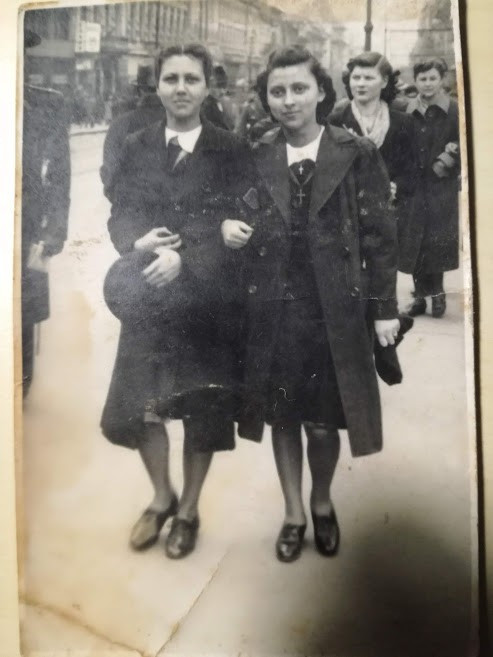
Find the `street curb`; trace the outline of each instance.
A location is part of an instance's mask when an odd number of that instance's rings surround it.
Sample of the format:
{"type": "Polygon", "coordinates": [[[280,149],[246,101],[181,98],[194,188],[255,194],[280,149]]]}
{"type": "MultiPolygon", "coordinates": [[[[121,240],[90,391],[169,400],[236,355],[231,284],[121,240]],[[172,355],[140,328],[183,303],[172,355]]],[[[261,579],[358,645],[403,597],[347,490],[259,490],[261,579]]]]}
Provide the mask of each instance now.
{"type": "Polygon", "coordinates": [[[69,135],[70,137],[77,136],[92,134],[97,134],[104,133],[108,131],[109,126],[105,126],[107,127],[96,129],[89,129],[85,130],[83,129],[74,131],[70,131],[69,135]]]}

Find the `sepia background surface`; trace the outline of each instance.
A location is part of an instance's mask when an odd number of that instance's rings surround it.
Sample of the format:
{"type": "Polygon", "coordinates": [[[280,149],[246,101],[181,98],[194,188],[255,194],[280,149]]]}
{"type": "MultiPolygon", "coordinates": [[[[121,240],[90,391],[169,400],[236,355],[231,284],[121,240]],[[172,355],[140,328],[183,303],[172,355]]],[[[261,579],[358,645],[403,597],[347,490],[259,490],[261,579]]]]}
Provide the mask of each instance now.
{"type": "MultiPolygon", "coordinates": [[[[377,538],[377,544],[373,543],[373,548],[378,548],[374,551],[371,549],[372,545],[371,541],[366,543],[366,547],[370,547],[365,554],[366,562],[363,568],[360,572],[354,572],[348,573],[358,581],[365,583],[365,591],[374,591],[380,587],[384,587],[387,590],[391,590],[390,582],[391,582],[393,573],[392,570],[392,563],[383,563],[378,560],[378,553],[381,547],[379,543],[381,541],[386,542],[385,534],[384,534],[377,538]],[[376,572],[376,579],[371,581],[365,578],[370,577],[371,580],[376,572]]],[[[249,522],[253,522],[250,526],[250,531],[259,531],[259,536],[252,535],[253,543],[258,542],[258,554],[256,551],[255,555],[250,555],[253,565],[257,564],[260,568],[262,565],[262,560],[270,561],[272,557],[270,549],[270,543],[266,539],[261,545],[258,536],[269,537],[269,525],[261,522],[259,527],[258,518],[255,517],[255,511],[259,511],[257,507],[251,509],[252,516],[249,518],[249,522]],[[257,521],[254,524],[253,520],[257,521]]],[[[418,623],[422,613],[426,613],[427,605],[434,600],[433,595],[428,601],[418,600],[406,599],[405,591],[399,590],[396,599],[388,601],[388,608],[391,609],[397,605],[408,604],[408,609],[409,617],[416,620],[418,623]]],[[[452,555],[444,555],[443,551],[439,549],[439,545],[433,542],[433,545],[429,545],[430,552],[434,552],[436,557],[438,554],[446,559],[437,565],[446,569],[450,574],[450,578],[443,578],[443,586],[445,587],[452,581],[457,582],[457,568],[460,569],[460,565],[464,563],[463,559],[464,555],[460,555],[459,560],[455,561],[452,555]]],[[[33,454],[32,469],[28,474],[29,475],[28,480],[31,484],[40,476],[40,470],[46,469],[48,467],[46,462],[44,462],[43,458],[46,454],[43,448],[43,444],[46,445],[49,443],[49,436],[47,436],[44,443],[32,446],[32,449],[37,451],[31,453],[33,454]],[[34,459],[34,454],[36,455],[34,459]]],[[[366,464],[353,468],[357,471],[351,475],[346,472],[340,476],[341,487],[340,489],[342,498],[345,491],[342,489],[342,484],[345,488],[350,485],[350,477],[354,477],[354,481],[359,478],[360,484],[362,478],[371,480],[376,475],[371,473],[372,465],[369,466],[370,472],[366,464]]],[[[395,478],[391,479],[394,490],[398,490],[399,494],[405,494],[406,488],[406,483],[409,485],[409,490],[414,490],[414,483],[410,481],[403,484],[402,475],[406,478],[412,470],[411,467],[406,475],[406,473],[395,473],[395,478]]],[[[410,568],[407,574],[409,578],[408,584],[413,589],[413,582],[417,581],[428,576],[431,576],[434,569],[433,560],[427,566],[431,569],[428,571],[428,569],[416,571],[410,568]]],[[[360,522],[359,535],[357,531],[355,536],[359,536],[360,539],[371,534],[372,526],[365,526],[365,520],[357,517],[353,517],[353,521],[357,523],[360,522]],[[361,524],[361,519],[364,522],[361,524]]],[[[74,504],[74,508],[78,506],[80,507],[89,506],[94,508],[94,504],[100,503],[96,496],[98,491],[94,490],[95,499],[92,501],[86,499],[80,500],[72,498],[72,503],[74,504]]],[[[148,560],[146,557],[146,565],[143,565],[141,561],[138,562],[138,568],[143,568],[148,569],[148,576],[152,578],[152,567],[161,562],[156,554],[151,559],[147,565],[148,560]]],[[[267,478],[270,486],[271,484],[274,490],[266,492],[273,498],[273,510],[275,514],[276,503],[280,500],[275,499],[277,494],[274,488],[276,483],[272,476],[273,473],[268,470],[266,480],[267,478]]],[[[431,536],[435,531],[443,540],[444,534],[444,526],[437,523],[435,519],[433,519],[428,527],[431,536]]],[[[315,562],[309,563],[308,560],[305,564],[305,569],[311,574],[313,586],[315,585],[317,576],[317,571],[315,562]]],[[[426,513],[427,499],[424,493],[422,500],[413,500],[416,502],[415,507],[416,509],[421,511],[423,517],[426,513]]],[[[141,585],[143,586],[142,591],[136,591],[136,599],[145,601],[147,595],[148,587],[153,586],[151,581],[148,586],[141,585]]],[[[304,634],[311,626],[305,627],[301,624],[299,627],[292,628],[295,636],[301,637],[300,642],[304,634]]],[[[467,453],[462,453],[458,452],[453,454],[452,458],[457,459],[457,472],[460,472],[460,467],[461,459],[467,459],[467,453]]],[[[116,559],[111,559],[113,565],[117,568],[120,566],[123,573],[128,572],[128,562],[120,562],[116,559]]],[[[467,533],[467,527],[464,527],[464,522],[469,510],[464,508],[459,514],[460,518],[459,523],[467,533]]],[[[371,633],[372,628],[375,629],[378,625],[378,619],[372,618],[370,614],[367,630],[371,633]]],[[[104,574],[100,573],[91,573],[95,580],[91,580],[94,584],[94,588],[98,589],[98,581],[100,581],[104,574]]],[[[401,522],[401,530],[405,531],[408,526],[409,519],[396,517],[397,523],[401,522]]],[[[353,513],[355,513],[356,507],[354,500],[353,500],[347,509],[348,517],[353,513]]],[[[255,611],[255,617],[258,617],[258,601],[254,595],[252,601],[252,607],[255,611]]],[[[53,380],[55,387],[60,379],[61,373],[59,372],[53,372],[53,380]]],[[[53,621],[53,635],[60,635],[59,627],[56,623],[60,621],[53,621]]],[[[83,430],[80,426],[76,427],[72,425],[66,427],[67,431],[75,432],[83,430]]],[[[101,443],[99,449],[107,453],[108,457],[110,456],[110,447],[101,443]]],[[[12,570],[2,571],[7,579],[9,576],[12,584],[14,574],[12,570]]],[[[279,566],[272,561],[272,568],[270,571],[275,581],[276,571],[279,566]]],[[[274,622],[275,618],[272,608],[270,606],[268,609],[267,619],[269,619],[269,615],[270,613],[270,622],[274,622]]],[[[83,454],[78,453],[74,455],[74,462],[80,465],[83,454]]],[[[447,626],[450,627],[450,618],[444,609],[443,616],[444,622],[447,622],[447,626]]],[[[88,270],[85,266],[88,263],[83,261],[79,270],[78,273],[84,276],[83,270],[88,270]]],[[[384,490],[382,493],[383,497],[388,500],[393,490],[384,490]]],[[[68,556],[70,559],[73,555],[70,542],[65,545],[68,552],[68,556]]],[[[41,407],[50,398],[50,394],[46,393],[46,397],[40,399],[41,407]]],[[[92,563],[83,563],[81,567],[86,568],[86,572],[90,572],[92,563]]],[[[365,604],[368,606],[366,608],[369,612],[372,608],[372,600],[368,599],[365,604]]],[[[349,607],[346,611],[346,615],[350,617],[352,608],[351,601],[348,601],[349,607]]],[[[52,580],[55,582],[57,575],[61,574],[55,570],[51,572],[52,580]]],[[[7,477],[2,482],[7,486],[12,485],[12,480],[7,477]]],[[[447,364],[446,359],[447,355],[447,351],[443,354],[444,362],[440,365],[446,368],[447,364]]],[[[67,503],[67,496],[62,496],[59,501],[62,503],[68,504],[70,500],[67,503]]],[[[42,594],[47,596],[48,598],[54,593],[51,591],[42,591],[42,594]]],[[[208,549],[212,551],[217,548],[219,554],[221,551],[221,545],[212,547],[208,549]]],[[[430,463],[430,475],[433,471],[437,464],[436,463],[430,463]]],[[[347,580],[337,583],[342,588],[348,584],[347,580]]],[[[489,82],[486,77],[483,90],[488,90],[488,86],[489,82]]],[[[391,510],[390,515],[390,527],[394,521],[394,516],[391,510]]],[[[360,591],[357,597],[360,602],[363,602],[364,596],[362,596],[360,591]]],[[[229,619],[225,618],[226,626],[231,626],[231,618],[229,619]]],[[[389,636],[389,641],[388,645],[389,651],[392,651],[392,642],[389,636]]],[[[104,605],[104,593],[101,591],[101,604],[104,605]]],[[[73,521],[76,528],[80,519],[74,518],[73,521]]],[[[487,130],[488,122],[484,121],[481,125],[486,127],[483,129],[487,130]]],[[[480,251],[485,248],[485,243],[480,242],[480,251]]],[[[111,502],[111,491],[104,491],[108,494],[106,499],[107,501],[109,496],[111,502]]],[[[206,642],[208,637],[202,635],[203,639],[203,645],[206,645],[206,642]]],[[[12,80],[12,76],[4,78],[7,85],[9,80],[12,80]]],[[[61,407],[57,410],[61,410],[63,415],[63,398],[61,401],[61,407]]],[[[177,651],[182,654],[188,654],[181,649],[178,650],[179,644],[178,645],[177,651]]],[[[458,341],[460,351],[460,336],[454,336],[458,341]]],[[[446,520],[445,517],[441,519],[447,525],[450,519],[446,520]]],[[[346,627],[343,633],[348,634],[350,629],[346,627]]],[[[199,625],[197,627],[197,637],[200,637],[199,625]]],[[[6,261],[6,266],[8,269],[9,263],[9,259],[7,256],[6,261]]],[[[487,308],[483,308],[483,319],[486,312],[487,314],[487,308]]],[[[43,535],[43,540],[49,540],[49,536],[43,535]]],[[[463,603],[467,606],[469,605],[469,601],[464,600],[463,603]]],[[[219,528],[218,534],[225,530],[223,528],[219,528]]],[[[9,547],[8,543],[5,549],[12,548],[12,542],[9,547]]],[[[14,591],[14,597],[11,596],[11,601],[15,600],[15,589],[14,591]]],[[[325,601],[323,596],[320,601],[323,605],[325,601]]],[[[439,486],[441,481],[438,479],[435,483],[439,486]]],[[[485,22],[483,19],[482,27],[485,29],[485,22]]],[[[94,279],[94,285],[97,286],[98,281],[94,279]]],[[[256,459],[256,453],[252,455],[252,459],[256,459]]],[[[74,610],[71,614],[77,614],[77,609],[74,610]]],[[[102,550],[102,545],[98,546],[98,550],[102,550]]],[[[319,620],[323,623],[324,620],[322,616],[319,620]]],[[[448,482],[444,481],[442,484],[446,486],[448,482]]],[[[8,303],[5,301],[2,296],[2,303],[8,303]]],[[[101,388],[104,389],[104,383],[101,383],[101,388]]],[[[265,443],[262,448],[265,454],[265,443]]],[[[86,239],[87,235],[82,235],[82,238],[86,239]]],[[[453,419],[449,418],[449,422],[453,423],[453,419]]],[[[96,474],[96,477],[101,476],[102,473],[96,474]]],[[[8,150],[9,142],[7,138],[7,148],[8,150]]],[[[108,361],[111,367],[111,357],[108,361]]],[[[358,508],[360,509],[364,508],[364,504],[358,508]]],[[[422,521],[422,517],[418,519],[421,524],[422,521]]],[[[411,378],[413,374],[408,374],[409,378],[411,378]]],[[[6,452],[6,459],[10,453],[6,452]]],[[[67,458],[63,454],[60,458],[67,458]]],[[[214,575],[214,569],[212,569],[211,574],[214,575]]],[[[10,416],[6,415],[7,422],[10,416]]],[[[38,558],[40,556],[35,554],[34,557],[38,558]]],[[[293,584],[296,585],[296,576],[293,584]]],[[[388,423],[390,419],[386,418],[386,422],[388,423]]],[[[97,481],[101,482],[101,479],[96,478],[97,481]]],[[[63,271],[62,263],[58,266],[60,266],[63,271]]],[[[473,44],[476,39],[478,37],[474,37],[473,44]]],[[[6,108],[2,108],[2,112],[4,112],[6,108]]],[[[255,466],[255,462],[253,462],[251,466],[255,466]]],[[[360,490],[364,490],[364,486],[362,486],[360,490]]],[[[124,533],[120,534],[124,539],[124,533]]],[[[32,620],[32,626],[36,622],[32,620]]],[[[396,654],[395,651],[388,654],[396,654]]],[[[41,586],[46,583],[40,582],[41,586]]],[[[488,453],[486,450],[486,457],[488,457],[488,453]]],[[[116,458],[126,458],[124,457],[120,456],[116,458]]],[[[80,642],[84,640],[79,637],[80,642]]],[[[212,557],[211,563],[215,560],[212,557]]],[[[313,623],[313,616],[310,621],[313,623]]],[[[485,408],[485,413],[487,413],[487,408],[485,408]]],[[[346,461],[350,465],[351,461],[346,461]]],[[[358,545],[362,545],[361,540],[358,545]]],[[[124,590],[128,593],[128,588],[124,590]]],[[[417,637],[418,642],[421,637],[417,637]]],[[[82,576],[79,572],[78,577],[82,576]]],[[[475,3],[471,3],[473,7],[475,3]]],[[[76,348],[80,348],[79,344],[76,348]]],[[[7,403],[9,399],[6,397],[7,403]]],[[[69,472],[66,476],[70,476],[69,472]]],[[[43,503],[41,499],[39,503],[43,503]]],[[[399,504],[397,504],[397,508],[399,508],[399,504]]],[[[62,508],[60,512],[64,512],[62,508]]],[[[383,521],[385,525],[385,517],[383,521]]],[[[219,518],[216,522],[220,522],[219,518]]],[[[137,568],[137,564],[133,567],[137,568]]],[[[66,573],[62,574],[66,577],[66,573]]],[[[74,577],[78,574],[74,573],[74,577]]],[[[440,596],[440,592],[438,592],[438,596],[440,596]]],[[[179,639],[179,635],[177,635],[177,639],[179,639]]],[[[104,647],[102,643],[100,647],[104,647]]],[[[275,654],[272,650],[271,654],[275,654]]],[[[409,654],[417,654],[412,652],[409,654]]],[[[62,487],[64,482],[61,482],[62,487]]],[[[386,536],[388,537],[392,535],[391,534],[386,536]]],[[[109,556],[114,556],[114,553],[109,556]]],[[[83,444],[81,441],[79,445],[83,444]]],[[[46,526],[42,528],[45,530],[46,526]]],[[[267,581],[266,586],[269,585],[267,581]]],[[[344,609],[340,611],[343,613],[344,609]]],[[[5,654],[12,654],[11,652],[5,654]]],[[[55,338],[52,339],[56,342],[55,338]]],[[[75,203],[75,197],[73,201],[75,203]]],[[[397,420],[399,418],[393,418],[397,420]]],[[[323,611],[321,607],[321,613],[323,611]]],[[[359,627],[361,631],[361,625],[359,627]]],[[[446,653],[449,655],[452,653],[446,653]]],[[[70,583],[67,584],[69,587],[70,583]]],[[[436,590],[434,593],[437,594],[436,590]]],[[[479,11],[479,6],[477,10],[479,11]]],[[[247,536],[249,535],[247,531],[247,536]]],[[[388,545],[386,545],[387,550],[388,545]]],[[[125,574],[123,576],[125,579],[125,574]]],[[[363,652],[362,654],[367,654],[363,652]]]]}

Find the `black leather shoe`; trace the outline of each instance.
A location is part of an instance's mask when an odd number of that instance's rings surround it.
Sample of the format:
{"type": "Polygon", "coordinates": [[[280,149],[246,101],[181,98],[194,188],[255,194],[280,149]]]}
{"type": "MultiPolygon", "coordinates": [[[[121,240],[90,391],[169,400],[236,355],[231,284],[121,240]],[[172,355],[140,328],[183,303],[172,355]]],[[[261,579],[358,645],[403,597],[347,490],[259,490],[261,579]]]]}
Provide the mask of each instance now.
{"type": "Polygon", "coordinates": [[[335,512],[333,509],[328,516],[316,515],[312,510],[312,516],[314,528],[314,536],[316,547],[319,553],[326,557],[335,556],[338,551],[340,539],[340,531],[335,512]]]}
{"type": "Polygon", "coordinates": [[[435,318],[440,318],[444,316],[446,309],[446,297],[445,293],[441,293],[436,295],[432,296],[432,316],[435,318]]]}
{"type": "Polygon", "coordinates": [[[283,525],[283,526],[276,542],[276,550],[277,558],[283,562],[291,562],[296,560],[300,556],[303,544],[306,525],[295,525],[287,523],[283,525]]]}
{"type": "Polygon", "coordinates": [[[159,537],[160,532],[166,521],[169,517],[173,516],[177,513],[178,505],[178,500],[175,494],[167,510],[160,512],[150,508],[145,510],[133,528],[131,534],[130,541],[130,545],[134,550],[139,551],[145,550],[155,544],[159,537]]]}
{"type": "Polygon", "coordinates": [[[426,299],[423,297],[418,297],[416,296],[412,304],[407,308],[406,313],[408,315],[411,317],[415,317],[426,313],[426,299]]]}
{"type": "Polygon", "coordinates": [[[178,517],[174,517],[172,525],[166,541],[166,553],[169,558],[174,559],[179,559],[184,557],[191,553],[195,547],[199,526],[199,518],[197,517],[191,521],[178,517]]]}

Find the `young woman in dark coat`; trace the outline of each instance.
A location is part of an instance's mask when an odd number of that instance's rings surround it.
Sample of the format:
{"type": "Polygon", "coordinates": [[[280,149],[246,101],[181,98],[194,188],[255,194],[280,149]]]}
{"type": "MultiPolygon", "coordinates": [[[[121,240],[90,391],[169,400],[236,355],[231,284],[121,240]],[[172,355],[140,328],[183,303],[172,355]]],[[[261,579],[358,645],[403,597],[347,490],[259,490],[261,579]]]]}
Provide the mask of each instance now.
{"type": "Polygon", "coordinates": [[[443,273],[459,267],[459,220],[458,199],[460,168],[459,135],[459,115],[457,102],[444,92],[443,85],[447,67],[442,59],[430,58],[414,65],[414,76],[419,95],[409,103],[407,111],[413,122],[413,139],[418,167],[417,184],[413,212],[399,228],[400,259],[399,270],[413,274],[415,289],[415,300],[408,312],[413,316],[424,314],[426,310],[426,297],[431,296],[433,317],[441,318],[446,310],[446,297],[443,285],[443,273]]]}
{"type": "Polygon", "coordinates": [[[237,202],[248,188],[246,161],[251,158],[247,148],[239,138],[200,119],[201,104],[206,95],[212,66],[209,54],[201,45],[170,47],[159,55],[156,65],[157,92],[165,108],[167,118],[127,138],[112,196],[113,202],[108,226],[113,243],[122,257],[111,267],[105,282],[105,299],[122,324],[116,363],[102,418],[103,434],[114,443],[138,449],[154,486],[154,498],[133,529],[130,546],[139,551],[155,543],[168,516],[175,516],[165,545],[169,558],[183,557],[194,549],[199,525],[198,514],[199,497],[214,451],[234,448],[233,400],[236,377],[238,337],[235,291],[235,271],[230,252],[223,244],[219,227],[225,218],[238,215],[237,202]],[[178,500],[169,477],[168,438],[162,419],[171,417],[184,419],[184,490],[178,500]]]}
{"type": "Polygon", "coordinates": [[[285,519],[276,543],[277,558],[285,563],[295,560],[301,553],[306,524],[301,485],[302,451],[301,429],[303,425],[309,441],[307,454],[313,482],[310,504],[317,548],[325,557],[336,554],[339,542],[339,527],[329,491],[340,451],[338,428],[347,427],[354,456],[376,453],[382,448],[381,410],[373,356],[373,331],[383,347],[393,344],[399,328],[395,294],[397,259],[395,225],[389,214],[390,185],[382,159],[374,145],[339,128],[322,126],[320,121],[331,112],[335,96],[330,78],[306,48],[297,45],[274,52],[257,84],[262,103],[281,125],[263,136],[253,153],[260,181],[243,197],[245,221],[226,220],[221,228],[226,246],[242,250],[247,261],[248,331],[245,360],[246,402],[239,435],[259,440],[265,421],[272,426],[273,449],[285,502],[285,519]]]}
{"type": "Polygon", "coordinates": [[[364,52],[348,62],[343,79],[350,102],[341,107],[331,114],[329,120],[332,125],[344,128],[354,134],[367,137],[376,145],[385,163],[390,180],[396,218],[401,222],[405,222],[408,214],[411,210],[416,183],[416,165],[413,144],[413,123],[409,116],[402,112],[391,108],[397,94],[398,71],[394,71],[388,59],[377,52],[364,52]]]}

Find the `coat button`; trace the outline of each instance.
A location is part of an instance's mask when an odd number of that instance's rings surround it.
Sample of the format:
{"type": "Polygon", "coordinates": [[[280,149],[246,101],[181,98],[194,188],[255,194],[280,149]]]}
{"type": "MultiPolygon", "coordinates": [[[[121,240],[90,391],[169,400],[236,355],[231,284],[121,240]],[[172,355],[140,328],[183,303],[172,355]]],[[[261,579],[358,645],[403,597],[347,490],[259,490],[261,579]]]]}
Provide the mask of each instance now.
{"type": "Polygon", "coordinates": [[[265,246],[261,246],[258,250],[258,254],[262,257],[264,257],[267,253],[267,248],[265,246]]]}
{"type": "Polygon", "coordinates": [[[358,297],[360,292],[360,289],[356,286],[355,286],[351,289],[350,294],[353,297],[358,297]]]}
{"type": "Polygon", "coordinates": [[[343,252],[343,256],[344,258],[348,258],[350,255],[350,251],[349,247],[345,246],[344,245],[342,252],[343,252]]]}
{"type": "Polygon", "coordinates": [[[251,285],[249,285],[248,290],[249,294],[255,294],[257,291],[257,286],[253,284],[251,285]]]}

